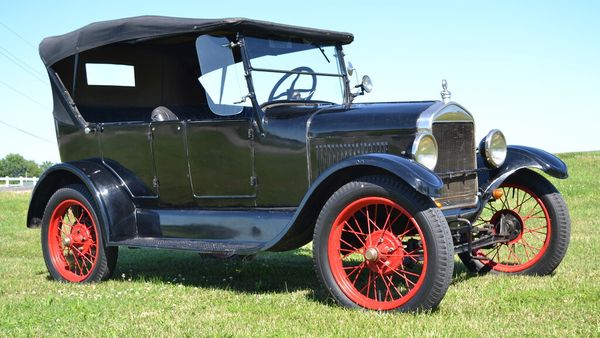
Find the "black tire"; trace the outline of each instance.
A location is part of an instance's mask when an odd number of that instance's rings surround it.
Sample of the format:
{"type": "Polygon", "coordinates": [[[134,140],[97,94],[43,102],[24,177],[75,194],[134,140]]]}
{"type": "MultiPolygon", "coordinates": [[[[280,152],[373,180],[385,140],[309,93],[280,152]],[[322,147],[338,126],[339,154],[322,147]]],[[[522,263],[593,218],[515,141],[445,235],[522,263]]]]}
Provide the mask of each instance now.
{"type": "MultiPolygon", "coordinates": [[[[518,209],[517,214],[522,216],[524,207],[518,205],[520,196],[522,205],[524,200],[533,207],[529,214],[535,213],[541,215],[534,220],[532,216],[526,220],[522,218],[524,226],[521,228],[532,227],[526,223],[533,221],[538,222],[535,226],[543,224],[544,229],[533,232],[529,228],[521,233],[524,239],[526,234],[535,235],[536,240],[542,244],[532,245],[531,240],[515,240],[511,249],[501,249],[502,244],[497,244],[490,248],[485,249],[489,255],[483,255],[487,257],[492,256],[490,260],[473,260],[468,253],[460,253],[459,257],[470,271],[482,274],[487,273],[529,275],[547,275],[552,273],[562,261],[567,251],[570,239],[570,218],[567,206],[562,196],[552,184],[542,176],[528,169],[517,171],[500,186],[504,191],[504,196],[497,202],[492,201],[488,202],[488,208],[495,203],[496,211],[490,210],[486,211],[488,215],[482,215],[476,224],[484,223],[494,218],[495,213],[501,214],[507,210],[518,209]],[[502,260],[502,250],[509,250],[509,254],[502,260]],[[527,200],[527,195],[532,196],[532,199],[527,200]],[[502,204],[503,209],[496,208],[502,204]],[[518,253],[519,246],[523,248],[518,253]],[[540,250],[534,251],[538,246],[540,250]],[[524,252],[527,257],[522,257],[524,252]],[[533,209],[538,207],[540,211],[533,209]],[[515,203],[515,194],[517,198],[515,203]]],[[[482,251],[475,251],[474,255],[481,256],[482,251]]]]}
{"type": "Polygon", "coordinates": [[[418,311],[433,309],[441,302],[452,279],[453,267],[453,246],[449,227],[441,212],[430,199],[420,194],[403,182],[384,176],[368,176],[345,184],[331,196],[322,209],[317,221],[314,233],[313,250],[316,273],[323,286],[337,302],[346,307],[379,310],[418,311]],[[360,263],[356,265],[354,261],[345,262],[341,253],[355,256],[360,263]],[[358,270],[351,281],[346,269],[358,270]],[[367,285],[374,285],[372,297],[367,285]],[[356,226],[351,226],[343,220],[353,221],[356,226]],[[353,234],[350,229],[357,231],[363,235],[353,234]],[[352,246],[348,242],[354,242],[356,246],[352,246]],[[352,214],[352,218],[345,217],[352,214]]]}
{"type": "Polygon", "coordinates": [[[52,278],[59,281],[84,283],[97,282],[110,278],[115,268],[118,255],[118,247],[106,247],[103,234],[104,228],[97,215],[97,208],[88,190],[82,185],[70,185],[56,191],[49,200],[45,209],[42,221],[41,240],[44,259],[48,270],[52,278]]]}

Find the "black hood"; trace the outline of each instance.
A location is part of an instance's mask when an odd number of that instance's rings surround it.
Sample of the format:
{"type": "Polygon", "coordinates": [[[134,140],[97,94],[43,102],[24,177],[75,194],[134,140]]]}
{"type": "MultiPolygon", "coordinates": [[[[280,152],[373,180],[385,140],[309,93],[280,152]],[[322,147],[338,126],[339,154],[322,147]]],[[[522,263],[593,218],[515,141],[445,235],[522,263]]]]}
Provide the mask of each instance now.
{"type": "Polygon", "coordinates": [[[373,135],[379,132],[388,134],[390,130],[397,130],[412,133],[417,129],[417,121],[421,114],[438,101],[420,101],[418,102],[369,103],[365,104],[353,104],[349,108],[339,106],[320,110],[308,121],[308,138],[316,138],[332,136],[341,136],[348,135],[359,136],[364,134],[373,135]]]}

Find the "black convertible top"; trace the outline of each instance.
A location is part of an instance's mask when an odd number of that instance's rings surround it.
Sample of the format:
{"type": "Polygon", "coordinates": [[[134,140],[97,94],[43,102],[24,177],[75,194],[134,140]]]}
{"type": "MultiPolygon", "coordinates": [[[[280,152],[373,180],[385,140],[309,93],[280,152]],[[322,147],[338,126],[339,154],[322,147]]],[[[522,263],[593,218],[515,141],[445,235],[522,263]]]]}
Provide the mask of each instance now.
{"type": "Polygon", "coordinates": [[[113,43],[139,39],[148,39],[195,32],[203,33],[215,31],[236,31],[293,37],[305,38],[315,42],[348,44],[353,41],[353,34],[347,33],[301,27],[243,18],[207,19],[198,19],[155,16],[140,16],[93,23],[67,34],[45,38],[40,44],[39,48],[40,56],[47,67],[65,58],[90,49],[113,43]]]}

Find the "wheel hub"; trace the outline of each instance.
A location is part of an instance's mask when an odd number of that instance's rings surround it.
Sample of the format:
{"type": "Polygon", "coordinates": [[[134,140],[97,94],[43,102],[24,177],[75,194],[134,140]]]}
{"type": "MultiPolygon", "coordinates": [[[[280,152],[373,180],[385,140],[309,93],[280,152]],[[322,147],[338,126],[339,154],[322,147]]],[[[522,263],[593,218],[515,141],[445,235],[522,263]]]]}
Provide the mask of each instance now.
{"type": "Polygon", "coordinates": [[[373,247],[370,248],[365,251],[365,252],[364,256],[367,261],[373,262],[377,260],[379,255],[377,248],[373,247]]]}
{"type": "Polygon", "coordinates": [[[383,230],[379,230],[372,233],[368,236],[366,241],[367,247],[363,254],[368,268],[377,273],[386,274],[390,274],[400,266],[403,264],[404,254],[403,246],[401,240],[396,237],[391,231],[383,230]]]}
{"type": "Polygon", "coordinates": [[[518,241],[522,237],[523,233],[523,226],[524,222],[520,215],[514,211],[509,209],[505,209],[497,212],[492,216],[491,222],[494,226],[494,231],[497,235],[504,236],[508,237],[508,243],[512,244],[518,241]]]}
{"type": "Polygon", "coordinates": [[[70,234],[63,240],[63,244],[67,246],[73,246],[77,247],[81,254],[87,254],[91,251],[91,246],[94,242],[92,238],[91,234],[88,228],[84,224],[78,223],[72,227],[70,234]]]}

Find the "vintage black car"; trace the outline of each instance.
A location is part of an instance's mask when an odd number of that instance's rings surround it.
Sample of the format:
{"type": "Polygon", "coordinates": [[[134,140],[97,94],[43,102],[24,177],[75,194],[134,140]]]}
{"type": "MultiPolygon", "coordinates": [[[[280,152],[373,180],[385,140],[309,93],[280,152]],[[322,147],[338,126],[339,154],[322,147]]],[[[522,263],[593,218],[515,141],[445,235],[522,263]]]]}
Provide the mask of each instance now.
{"type": "Polygon", "coordinates": [[[224,256],[296,249],[312,241],[317,276],[334,299],[344,306],[381,310],[415,311],[434,308],[440,303],[451,281],[456,253],[472,271],[545,276],[554,271],[564,257],[569,241],[570,221],[566,203],[552,184],[532,168],[561,179],[568,176],[566,164],[545,151],[523,146],[507,146],[503,133],[494,129],[477,144],[473,115],[460,105],[451,101],[444,82],[441,101],[355,104],[352,99],[373,89],[369,78],[354,79],[355,70],[344,58],[343,46],[354,41],[351,34],[239,18],[207,20],[146,16],[94,23],[64,35],[43,39],[39,53],[47,68],[53,93],[55,126],[62,162],[44,172],[33,192],[27,218],[27,227],[41,227],[43,255],[51,277],[64,282],[95,282],[109,278],[115,268],[118,246],[179,249],[224,256]]]}

